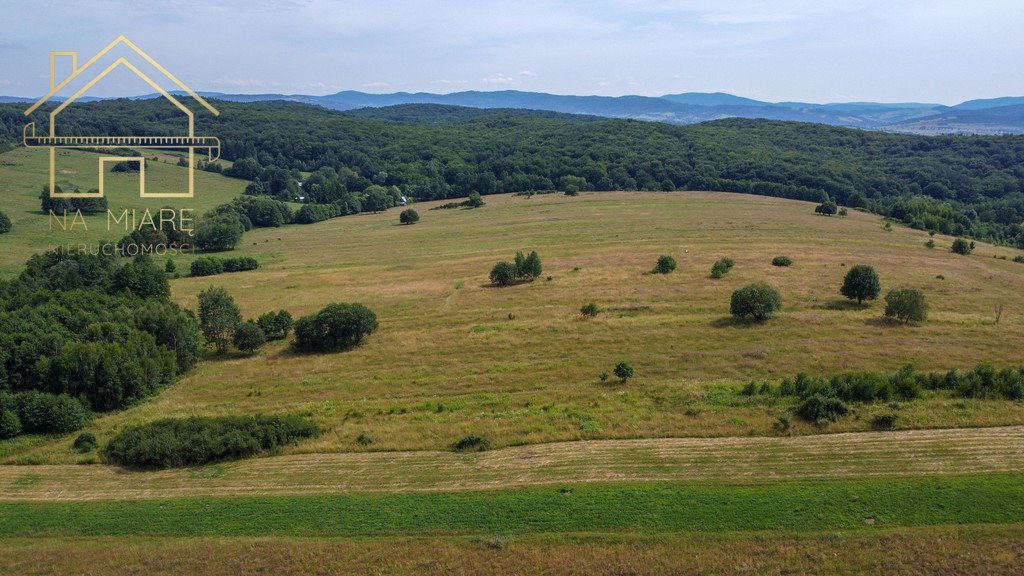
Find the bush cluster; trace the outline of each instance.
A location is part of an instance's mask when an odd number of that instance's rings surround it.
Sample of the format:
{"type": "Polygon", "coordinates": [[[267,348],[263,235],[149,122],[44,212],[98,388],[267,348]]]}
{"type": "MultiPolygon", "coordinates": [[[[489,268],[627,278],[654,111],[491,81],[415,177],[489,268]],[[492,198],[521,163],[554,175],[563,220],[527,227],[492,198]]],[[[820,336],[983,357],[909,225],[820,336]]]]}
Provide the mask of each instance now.
{"type": "Polygon", "coordinates": [[[105,448],[104,453],[112,462],[125,466],[144,468],[164,468],[199,465],[218,461],[242,458],[263,452],[272,451],[320,433],[318,427],[308,420],[297,416],[277,415],[267,416],[248,416],[198,417],[164,419],[141,425],[128,427],[115,436],[105,448]]]}
{"type": "Polygon", "coordinates": [[[786,256],[777,256],[773,258],[772,263],[773,266],[782,267],[787,267],[791,266],[793,262],[792,259],[786,256]]]}
{"type": "Polygon", "coordinates": [[[711,270],[711,277],[717,279],[722,277],[731,270],[735,263],[731,258],[723,257],[714,263],[711,270]]]}
{"type": "MultiPolygon", "coordinates": [[[[926,390],[946,390],[957,396],[966,398],[1003,399],[1017,401],[1024,400],[1024,367],[998,369],[986,364],[961,372],[952,370],[945,373],[916,371],[911,365],[889,374],[869,371],[835,375],[828,377],[812,377],[802,373],[791,379],[783,379],[777,386],[767,383],[750,382],[740,390],[740,394],[748,396],[761,395],[801,398],[801,407],[811,398],[835,398],[845,403],[852,402],[864,403],[906,401],[920,398],[926,390]]],[[[817,421],[822,415],[816,406],[821,403],[816,400],[809,404],[806,411],[798,408],[797,414],[802,417],[806,414],[815,416],[806,420],[817,421]]]]}
{"type": "MultiPolygon", "coordinates": [[[[108,202],[106,197],[100,197],[97,189],[89,190],[98,196],[94,198],[55,198],[51,196],[48,183],[43,188],[40,195],[42,212],[48,215],[51,211],[56,215],[61,216],[66,213],[70,214],[76,211],[86,214],[102,213],[108,209],[108,202]]],[[[55,188],[57,194],[64,192],[58,184],[55,188]]]]}
{"type": "Polygon", "coordinates": [[[327,306],[315,314],[302,317],[295,323],[294,330],[295,338],[294,345],[297,350],[304,352],[321,352],[348,349],[359,345],[365,337],[374,332],[378,326],[377,318],[373,311],[359,303],[335,303],[327,306]]]}
{"type": "Polygon", "coordinates": [[[535,250],[528,255],[524,255],[521,251],[516,254],[514,262],[499,262],[495,264],[490,273],[489,278],[492,284],[498,286],[510,286],[519,281],[531,281],[538,277],[542,274],[543,268],[539,256],[535,250]]]}
{"type": "Polygon", "coordinates": [[[255,258],[249,257],[221,258],[209,256],[195,259],[190,266],[190,275],[194,277],[210,276],[225,273],[254,270],[259,268],[258,262],[255,258]]]}

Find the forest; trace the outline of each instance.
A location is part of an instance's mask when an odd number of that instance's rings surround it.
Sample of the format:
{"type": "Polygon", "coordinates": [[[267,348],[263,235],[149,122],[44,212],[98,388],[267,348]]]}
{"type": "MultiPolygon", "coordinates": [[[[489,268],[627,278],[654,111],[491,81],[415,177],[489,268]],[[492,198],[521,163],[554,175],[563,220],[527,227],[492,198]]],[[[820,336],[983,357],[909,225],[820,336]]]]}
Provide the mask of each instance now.
{"type": "MultiPolygon", "coordinates": [[[[458,109],[454,107],[416,105],[343,113],[303,104],[280,102],[238,103],[220,101],[220,117],[200,117],[199,132],[221,138],[223,159],[239,162],[225,173],[255,181],[249,192],[295,201],[301,194],[308,203],[334,204],[338,214],[358,211],[352,199],[374,185],[417,199],[434,199],[503,192],[596,190],[718,190],[814,201],[828,201],[885,215],[913,227],[1024,247],[1024,136],[914,136],[780,121],[729,119],[687,126],[526,111],[458,109]],[[300,188],[301,172],[317,172],[313,184],[333,191],[318,198],[313,186],[300,188]]],[[[184,120],[168,103],[156,100],[111,100],[75,106],[62,112],[58,134],[174,134],[182,131],[184,120]]],[[[0,105],[0,141],[17,142],[26,121],[20,105],[0,105]]],[[[40,108],[30,120],[46,127],[48,110],[40,108]]],[[[216,163],[201,168],[220,172],[216,163]]]]}

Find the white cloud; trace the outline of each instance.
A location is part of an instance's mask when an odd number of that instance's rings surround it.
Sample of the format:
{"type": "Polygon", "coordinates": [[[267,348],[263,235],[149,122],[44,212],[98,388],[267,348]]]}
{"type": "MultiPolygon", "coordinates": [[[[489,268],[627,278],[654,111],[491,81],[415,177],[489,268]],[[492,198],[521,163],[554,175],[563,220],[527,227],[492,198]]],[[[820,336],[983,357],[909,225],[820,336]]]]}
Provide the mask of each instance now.
{"type": "Polygon", "coordinates": [[[485,83],[492,84],[511,84],[516,82],[515,78],[501,74],[494,74],[484,78],[483,77],[481,81],[485,83]]]}

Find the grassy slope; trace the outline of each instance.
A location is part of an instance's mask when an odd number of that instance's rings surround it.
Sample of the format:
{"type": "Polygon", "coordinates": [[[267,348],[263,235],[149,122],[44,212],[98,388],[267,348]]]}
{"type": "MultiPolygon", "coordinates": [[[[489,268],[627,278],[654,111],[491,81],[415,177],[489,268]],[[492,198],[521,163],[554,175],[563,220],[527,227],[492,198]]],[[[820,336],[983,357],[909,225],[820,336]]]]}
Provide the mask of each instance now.
{"type": "MultiPolygon", "coordinates": [[[[500,445],[594,438],[771,434],[771,425],[789,406],[749,401],[715,383],[847,370],[894,369],[911,362],[924,369],[942,370],[985,362],[1017,364],[1024,344],[1019,296],[1024,284],[1024,265],[991,257],[1014,255],[1013,250],[981,245],[971,258],[948,253],[950,239],[938,237],[936,250],[924,248],[925,234],[902,228],[884,231],[878,218],[857,212],[844,219],[815,216],[811,204],[759,197],[706,193],[601,193],[580,196],[493,197],[479,210],[428,211],[431,204],[418,205],[422,220],[414,226],[398,226],[396,211],[341,218],[320,224],[250,231],[235,254],[256,256],[260,271],[172,281],[173,298],[192,308],[198,291],[213,284],[228,288],[249,318],[279,307],[301,316],[334,301],[360,301],[378,312],[381,329],[357,350],[330,355],[294,355],[283,343],[271,344],[255,357],[210,358],[179,383],[135,409],[99,418],[93,428],[103,440],[123,425],[170,415],[244,413],[284,410],[308,412],[331,431],[297,450],[308,452],[445,448],[466,433],[484,434],[500,445]],[[932,307],[930,321],[919,326],[897,327],[880,324],[881,304],[849,308],[837,293],[848,266],[863,262],[876,266],[885,288],[914,285],[924,290],[932,307]],[[727,319],[729,292],[755,280],[766,280],[781,289],[786,311],[764,326],[735,325],[727,319]],[[494,261],[511,258],[516,249],[538,249],[551,279],[499,290],[485,286],[494,261]],[[598,382],[597,375],[622,359],[636,367],[637,377],[626,386],[598,382]],[[676,255],[681,269],[668,276],[642,274],[664,253],[676,255]],[[711,262],[728,254],[737,265],[723,280],[708,278],[711,262]],[[592,321],[580,320],[578,308],[590,300],[609,310],[592,321]],[[770,259],[782,253],[795,259],[793,268],[773,268],[770,259]],[[1000,325],[994,325],[992,310],[997,301],[1007,305],[1000,325]],[[368,449],[353,441],[362,432],[377,439],[368,449]]],[[[1024,406],[1005,402],[964,401],[940,397],[902,407],[898,427],[954,427],[1024,423],[1024,406]]],[[[2,451],[7,458],[27,462],[76,462],[68,441],[27,441],[2,451]]],[[[868,406],[829,430],[865,430],[872,416],[889,408],[868,406]]],[[[815,433],[816,429],[798,424],[794,433],[815,433]]]]}
{"type": "MultiPolygon", "coordinates": [[[[20,147],[0,155],[0,195],[3,199],[0,209],[12,219],[12,232],[0,236],[0,278],[16,275],[30,255],[53,246],[69,243],[94,243],[104,240],[117,240],[126,234],[123,227],[107,232],[106,214],[86,216],[87,231],[79,227],[73,232],[66,232],[59,229],[51,230],[48,217],[40,211],[39,193],[48,182],[48,154],[45,150],[20,147]]],[[[247,182],[211,173],[196,172],[195,181],[196,196],[192,199],[141,199],[138,195],[138,174],[110,173],[110,163],[105,174],[105,188],[110,208],[118,215],[122,209],[153,210],[168,206],[194,209],[197,215],[242,193],[247,182]]],[[[100,154],[75,151],[60,151],[57,160],[57,184],[67,192],[77,188],[84,192],[98,186],[98,160],[100,154]]],[[[176,155],[144,151],[150,159],[156,155],[160,161],[150,160],[146,171],[146,191],[150,193],[185,191],[187,186],[187,170],[176,166],[176,155]]]]}

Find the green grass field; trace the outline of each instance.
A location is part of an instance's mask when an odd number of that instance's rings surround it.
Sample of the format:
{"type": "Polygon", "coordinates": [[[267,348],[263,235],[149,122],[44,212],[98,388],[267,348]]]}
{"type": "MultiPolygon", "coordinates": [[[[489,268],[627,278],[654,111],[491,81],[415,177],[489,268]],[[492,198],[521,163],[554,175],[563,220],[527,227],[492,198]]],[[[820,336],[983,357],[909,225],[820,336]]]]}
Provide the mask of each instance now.
{"type": "Polygon", "coordinates": [[[0,532],[4,537],[19,536],[73,537],[80,536],[284,536],[307,537],[495,534],[716,532],[864,530],[871,526],[888,527],[963,524],[1010,524],[1024,518],[1024,477],[993,476],[777,482],[769,485],[621,484],[614,483],[479,491],[373,494],[360,493],[308,496],[182,498],[163,500],[41,503],[0,503],[0,532]]]}
{"type": "MultiPolygon", "coordinates": [[[[106,214],[85,215],[87,230],[77,225],[73,231],[64,231],[55,223],[51,225],[48,215],[41,212],[39,196],[44,186],[48,184],[48,152],[44,149],[32,149],[20,147],[0,155],[0,208],[12,221],[13,231],[0,237],[0,277],[9,277],[17,274],[31,254],[69,243],[93,244],[105,240],[116,241],[127,234],[122,226],[108,232],[106,214]]],[[[134,173],[112,173],[108,162],[105,174],[105,191],[110,208],[118,216],[121,210],[157,210],[163,207],[192,208],[197,216],[215,206],[229,201],[244,191],[246,182],[211,173],[195,171],[195,197],[191,199],[143,199],[139,197],[139,175],[134,173]]],[[[59,150],[55,165],[57,170],[56,182],[66,193],[78,189],[85,192],[98,186],[98,159],[101,154],[71,150],[59,150]]],[[[146,193],[177,193],[187,191],[187,170],[176,166],[178,155],[144,151],[149,160],[146,172],[146,193]]]]}
{"type": "MultiPolygon", "coordinates": [[[[772,427],[792,401],[739,395],[739,386],[750,380],[860,370],[893,370],[910,363],[924,370],[1019,365],[1024,344],[1024,265],[1012,262],[1016,250],[981,244],[969,258],[949,253],[950,238],[936,236],[936,249],[925,248],[927,234],[899,227],[887,231],[878,217],[856,212],[845,218],[818,217],[808,203],[722,193],[622,193],[520,197],[498,194],[477,210],[428,210],[438,202],[416,204],[421,223],[400,227],[397,210],[246,233],[236,255],[256,257],[259,271],[171,280],[173,299],[194,310],[197,292],[211,285],[227,287],[247,318],[282,308],[299,317],[334,301],[362,302],[377,312],[381,327],[360,348],[336,354],[300,355],[275,342],[253,356],[208,354],[193,371],[158,395],[129,409],[99,416],[87,426],[103,443],[125,425],[173,416],[290,412],[310,415],[326,433],[270,457],[190,469],[153,472],[124,471],[72,450],[73,437],[23,436],[0,444],[0,573],[74,573],[87,564],[102,573],[257,573],[275,570],[311,573],[481,573],[537,574],[808,573],[1012,573],[1024,570],[1020,509],[1024,404],[998,400],[965,400],[939,392],[899,406],[854,405],[853,414],[823,429],[798,420],[784,436],[772,427]],[[926,292],[930,320],[918,325],[894,326],[881,321],[881,303],[851,307],[837,292],[847,268],[871,263],[887,288],[910,285],[926,292]],[[764,326],[737,324],[728,317],[730,292],[753,281],[767,281],[782,292],[784,310],[764,326]],[[532,283],[499,289],[488,286],[487,273],[497,260],[510,260],[517,250],[538,250],[546,270],[532,283]],[[449,445],[467,434],[486,435],[497,449],[479,454],[453,454],[449,445]],[[630,362],[637,375],[625,385],[597,378],[620,361],[630,362]],[[680,267],[673,275],[646,275],[660,254],[675,256],[680,267]],[[873,415],[897,413],[895,432],[869,432],[873,415]],[[711,264],[726,255],[737,264],[723,279],[710,279],[711,264]],[[595,319],[581,319],[578,308],[592,301],[604,310],[595,319]],[[790,269],[770,265],[777,254],[793,258],[790,269]],[[58,543],[76,542],[74,558],[58,543]]],[[[47,228],[36,197],[46,178],[45,154],[19,149],[0,155],[0,192],[16,229],[1,237],[0,275],[11,277],[31,254],[61,240],[47,228]]],[[[197,172],[197,212],[231,199],[245,182],[197,172]]],[[[111,206],[140,207],[131,176],[112,180],[111,206]]],[[[95,177],[95,154],[71,153],[65,179],[95,177]]],[[[185,173],[171,162],[151,162],[148,176],[168,184],[185,173]]],[[[105,226],[91,227],[81,241],[105,240],[105,226]]]]}

